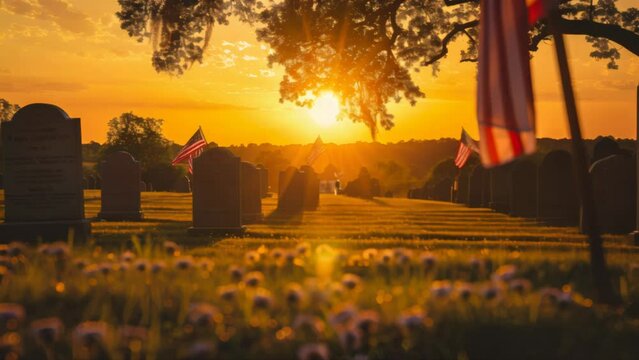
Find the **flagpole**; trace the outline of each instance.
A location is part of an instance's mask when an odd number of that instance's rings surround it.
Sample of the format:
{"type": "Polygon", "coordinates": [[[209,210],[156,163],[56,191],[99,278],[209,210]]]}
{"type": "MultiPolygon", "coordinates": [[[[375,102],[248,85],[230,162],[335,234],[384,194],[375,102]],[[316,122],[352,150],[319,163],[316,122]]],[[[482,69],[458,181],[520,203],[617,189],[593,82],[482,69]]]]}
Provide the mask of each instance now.
{"type": "Polygon", "coordinates": [[[561,79],[564,99],[572,141],[573,153],[573,164],[576,177],[578,191],[580,196],[584,232],[586,233],[589,239],[591,268],[597,299],[601,303],[612,305],[620,304],[620,300],[613,289],[606,263],[602,238],[598,228],[596,211],[591,181],[588,171],[588,164],[577,110],[563,35],[559,28],[560,15],[556,7],[549,15],[549,25],[554,41],[561,79]]]}

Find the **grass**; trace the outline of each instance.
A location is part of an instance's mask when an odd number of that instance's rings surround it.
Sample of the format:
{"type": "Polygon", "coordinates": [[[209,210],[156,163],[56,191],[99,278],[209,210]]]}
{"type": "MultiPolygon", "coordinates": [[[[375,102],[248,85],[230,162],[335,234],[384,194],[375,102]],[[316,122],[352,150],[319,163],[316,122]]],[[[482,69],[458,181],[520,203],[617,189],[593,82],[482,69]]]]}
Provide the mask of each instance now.
{"type": "MultiPolygon", "coordinates": [[[[512,218],[483,209],[470,209],[453,204],[402,199],[365,200],[323,195],[318,210],[291,217],[274,212],[276,199],[264,200],[265,223],[250,226],[246,237],[217,239],[186,236],[191,216],[189,194],[143,193],[144,222],[93,222],[93,240],[86,244],[59,243],[24,246],[16,244],[0,246],[0,357],[36,359],[154,359],[260,358],[267,359],[424,359],[636,359],[639,355],[639,250],[624,236],[606,236],[607,260],[624,304],[619,309],[594,305],[586,240],[575,228],[543,227],[531,220],[512,218]]],[[[99,191],[85,192],[87,217],[95,217],[100,207],[99,191]]]]}

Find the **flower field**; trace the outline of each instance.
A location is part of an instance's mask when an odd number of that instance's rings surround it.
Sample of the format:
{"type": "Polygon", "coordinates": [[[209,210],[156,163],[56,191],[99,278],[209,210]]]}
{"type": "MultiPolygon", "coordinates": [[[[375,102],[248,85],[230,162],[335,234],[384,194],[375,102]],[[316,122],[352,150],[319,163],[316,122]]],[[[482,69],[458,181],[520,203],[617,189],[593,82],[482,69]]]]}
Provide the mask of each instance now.
{"type": "MultiPolygon", "coordinates": [[[[585,239],[573,229],[541,227],[529,220],[515,219],[480,209],[469,209],[450,204],[400,199],[361,200],[323,195],[319,211],[291,217],[273,213],[274,199],[265,202],[266,223],[249,227],[247,237],[215,240],[186,236],[191,207],[188,195],[144,193],[145,221],[140,223],[94,223],[95,240],[87,244],[74,244],[72,240],[49,244],[0,244],[0,352],[3,359],[296,359],[635,359],[639,357],[639,251],[624,237],[607,237],[607,259],[624,303],[619,309],[594,305],[585,239]]],[[[87,192],[87,214],[91,217],[99,207],[95,192],[87,192]]]]}

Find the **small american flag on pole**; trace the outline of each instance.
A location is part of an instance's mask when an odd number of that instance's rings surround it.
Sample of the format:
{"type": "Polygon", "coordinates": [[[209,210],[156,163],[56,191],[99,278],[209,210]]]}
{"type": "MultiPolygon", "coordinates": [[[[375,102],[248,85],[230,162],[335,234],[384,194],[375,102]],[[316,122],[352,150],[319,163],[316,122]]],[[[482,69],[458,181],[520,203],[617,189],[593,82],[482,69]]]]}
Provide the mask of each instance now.
{"type": "Polygon", "coordinates": [[[455,160],[455,164],[458,168],[462,168],[466,163],[472,152],[479,152],[477,141],[471,138],[469,134],[462,128],[461,136],[457,154],[455,160]]]}
{"type": "Polygon", "coordinates": [[[312,165],[317,159],[321,154],[325,152],[325,146],[320,136],[318,136],[309,153],[306,160],[307,165],[312,165]]]}
{"type": "Polygon", "coordinates": [[[520,156],[534,152],[536,148],[535,127],[535,114],[531,80],[528,47],[528,24],[537,20],[543,15],[545,7],[543,0],[481,0],[479,65],[478,96],[477,104],[480,138],[480,153],[483,165],[488,168],[506,163],[520,156]],[[528,5],[531,10],[529,18],[528,5]]]}
{"type": "Polygon", "coordinates": [[[202,131],[201,126],[194,134],[178,153],[172,162],[172,166],[187,161],[189,173],[193,174],[193,159],[200,155],[204,150],[207,145],[207,142],[202,131]]]}

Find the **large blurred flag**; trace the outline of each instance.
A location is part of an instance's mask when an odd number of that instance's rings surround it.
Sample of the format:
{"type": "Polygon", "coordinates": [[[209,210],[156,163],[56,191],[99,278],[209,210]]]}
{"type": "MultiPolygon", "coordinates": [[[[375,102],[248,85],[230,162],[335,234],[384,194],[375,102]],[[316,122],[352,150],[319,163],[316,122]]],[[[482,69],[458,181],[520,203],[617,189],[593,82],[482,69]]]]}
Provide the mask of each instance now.
{"type": "Polygon", "coordinates": [[[520,156],[534,152],[536,147],[535,128],[535,114],[530,71],[528,47],[529,40],[528,33],[529,26],[545,14],[552,1],[542,0],[481,0],[478,95],[477,104],[480,138],[480,154],[484,167],[492,167],[509,162],[520,156]]]}
{"type": "Polygon", "coordinates": [[[461,136],[457,154],[455,160],[455,164],[458,168],[462,168],[466,163],[473,151],[479,153],[478,145],[476,140],[472,139],[472,137],[462,128],[461,136]]]}
{"type": "Polygon", "coordinates": [[[185,160],[188,161],[188,169],[189,173],[193,174],[193,167],[192,163],[194,158],[198,157],[204,150],[207,144],[207,142],[202,131],[201,126],[194,134],[178,153],[172,162],[172,165],[175,165],[179,163],[183,163],[185,160]]]}
{"type": "Polygon", "coordinates": [[[321,154],[325,152],[325,146],[320,136],[318,136],[309,153],[306,160],[306,164],[308,165],[312,165],[317,159],[321,154]]]}

